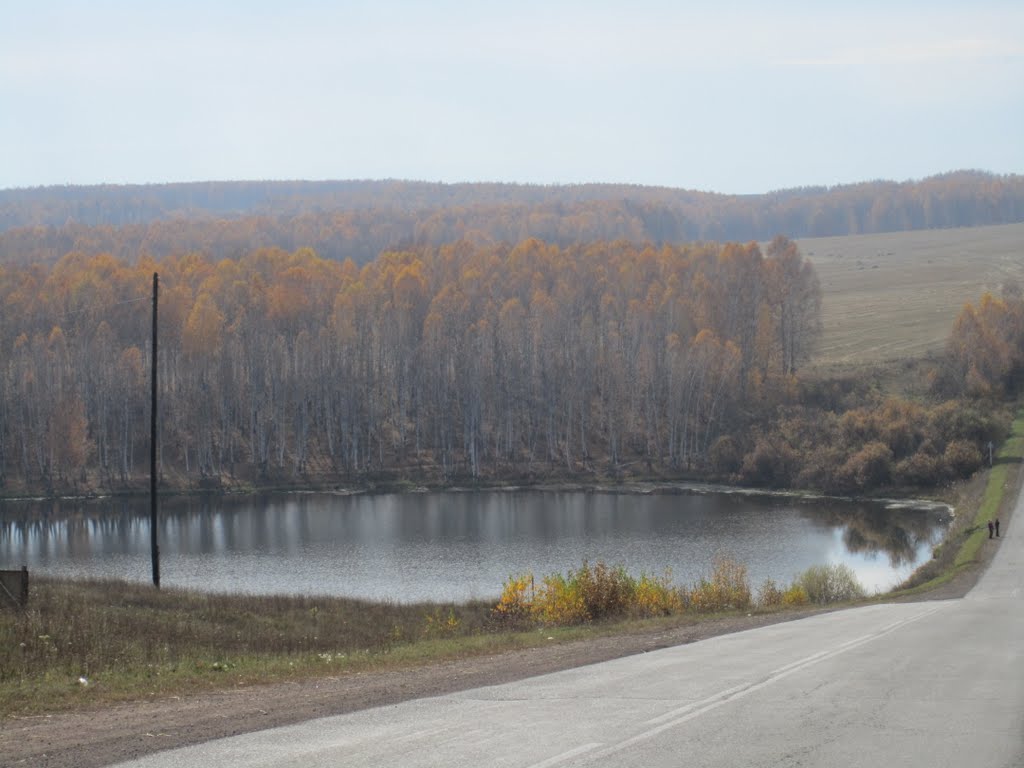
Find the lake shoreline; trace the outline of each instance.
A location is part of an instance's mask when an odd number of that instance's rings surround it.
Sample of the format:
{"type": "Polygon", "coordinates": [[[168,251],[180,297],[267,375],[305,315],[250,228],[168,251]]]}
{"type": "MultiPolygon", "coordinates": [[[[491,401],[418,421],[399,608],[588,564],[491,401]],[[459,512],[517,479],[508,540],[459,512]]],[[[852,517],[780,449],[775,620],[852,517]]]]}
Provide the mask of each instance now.
{"type": "MultiPolygon", "coordinates": [[[[885,504],[887,508],[906,508],[945,512],[955,517],[956,508],[949,499],[955,495],[948,490],[933,497],[914,494],[901,495],[888,489],[877,494],[845,495],[829,494],[809,489],[778,489],[687,480],[669,481],[637,481],[612,483],[556,482],[509,484],[473,484],[423,485],[411,483],[394,483],[358,486],[321,485],[295,486],[224,486],[216,488],[179,488],[158,490],[158,500],[197,497],[236,497],[274,495],[297,495],[374,496],[398,494],[505,492],[579,493],[621,495],[691,495],[718,494],[778,498],[885,504]]],[[[94,501],[108,499],[149,499],[148,491],[136,489],[114,491],[76,494],[0,494],[0,503],[82,501],[94,501]]]]}
{"type": "MultiPolygon", "coordinates": [[[[403,489],[400,493],[303,490],[251,493],[167,495],[160,500],[158,539],[166,584],[225,592],[341,595],[368,600],[455,601],[496,597],[509,576],[529,573],[538,579],[576,568],[582,562],[628,565],[637,575],[670,572],[685,582],[700,579],[718,554],[746,563],[757,584],[767,578],[782,581],[814,563],[846,562],[869,591],[890,590],[933,553],[955,519],[953,504],[927,499],[855,499],[690,483],[638,483],[611,487],[573,484],[487,488],[403,489]]],[[[0,547],[0,557],[51,575],[148,578],[150,554],[149,498],[138,495],[0,504],[7,543],[0,547]]]]}

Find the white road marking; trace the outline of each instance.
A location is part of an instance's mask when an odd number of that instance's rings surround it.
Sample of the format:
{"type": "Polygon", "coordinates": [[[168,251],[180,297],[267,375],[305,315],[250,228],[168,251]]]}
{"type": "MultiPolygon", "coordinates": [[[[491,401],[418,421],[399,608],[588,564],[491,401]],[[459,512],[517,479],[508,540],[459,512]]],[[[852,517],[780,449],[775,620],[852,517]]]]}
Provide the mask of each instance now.
{"type": "MultiPolygon", "coordinates": [[[[633,745],[647,740],[667,730],[696,718],[729,702],[737,700],[762,689],[792,674],[870,642],[909,624],[932,615],[946,606],[943,602],[935,607],[916,616],[894,622],[877,631],[846,642],[829,651],[820,652],[779,668],[760,681],[734,687],[685,706],[648,721],[648,723],[661,723],[649,729],[601,750],[587,754],[587,761],[596,760],[613,755],[633,745]]],[[[538,765],[550,765],[546,762],[538,765]]]]}
{"type": "Polygon", "coordinates": [[[420,739],[433,737],[445,733],[451,729],[445,727],[439,728],[417,731],[388,739],[393,743],[400,743],[420,739]]]}
{"type": "Polygon", "coordinates": [[[556,765],[586,753],[602,746],[602,743],[588,743],[547,759],[538,763],[533,764],[526,768],[551,768],[556,765]]]}

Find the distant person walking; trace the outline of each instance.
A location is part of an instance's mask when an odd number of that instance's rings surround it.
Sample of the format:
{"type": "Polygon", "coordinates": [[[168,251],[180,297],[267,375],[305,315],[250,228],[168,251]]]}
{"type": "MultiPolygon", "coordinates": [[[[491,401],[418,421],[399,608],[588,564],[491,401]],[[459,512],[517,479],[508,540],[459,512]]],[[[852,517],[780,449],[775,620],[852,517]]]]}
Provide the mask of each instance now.
{"type": "Polygon", "coordinates": [[[993,538],[994,526],[992,519],[988,520],[988,524],[989,538],[993,538]]]}
{"type": "Polygon", "coordinates": [[[995,534],[996,538],[1000,536],[1000,523],[998,518],[996,518],[994,524],[995,534]]]}

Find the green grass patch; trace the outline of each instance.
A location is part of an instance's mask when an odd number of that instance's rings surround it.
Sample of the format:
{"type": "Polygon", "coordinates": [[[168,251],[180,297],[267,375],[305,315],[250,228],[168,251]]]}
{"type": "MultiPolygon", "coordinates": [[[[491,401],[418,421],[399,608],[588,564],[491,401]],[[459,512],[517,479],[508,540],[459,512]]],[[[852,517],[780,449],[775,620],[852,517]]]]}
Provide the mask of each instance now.
{"type": "Polygon", "coordinates": [[[1006,493],[1015,485],[1016,477],[1024,452],[1024,412],[1011,424],[1011,434],[1001,447],[996,456],[996,462],[990,471],[982,502],[972,524],[972,531],[961,546],[954,563],[954,569],[976,562],[978,552],[988,534],[987,522],[999,517],[1006,493]]]}
{"type": "Polygon", "coordinates": [[[907,589],[899,591],[899,595],[914,595],[941,585],[949,581],[959,572],[978,563],[978,554],[988,536],[987,522],[1005,516],[1006,505],[1013,501],[1012,493],[1018,486],[1022,460],[1024,460],[1024,410],[1011,424],[1010,434],[996,454],[994,465],[989,469],[983,496],[974,517],[954,535],[949,536],[941,546],[954,553],[948,566],[937,569],[938,573],[919,584],[915,584],[907,589]]]}

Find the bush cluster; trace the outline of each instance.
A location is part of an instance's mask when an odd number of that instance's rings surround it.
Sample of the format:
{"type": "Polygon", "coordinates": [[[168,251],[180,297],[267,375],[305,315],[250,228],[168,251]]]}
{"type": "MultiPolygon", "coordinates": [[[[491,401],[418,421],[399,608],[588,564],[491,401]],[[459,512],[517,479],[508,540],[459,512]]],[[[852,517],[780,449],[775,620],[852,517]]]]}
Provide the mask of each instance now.
{"type": "Polygon", "coordinates": [[[751,435],[743,447],[733,438],[715,445],[709,457],[713,471],[735,482],[756,486],[813,488],[836,493],[858,493],[884,487],[927,487],[972,474],[984,463],[983,448],[989,441],[1000,442],[1003,436],[1000,415],[969,401],[947,401],[930,407],[894,397],[876,404],[837,412],[814,407],[791,407],[780,410],[780,418],[751,435]]]}
{"type": "Polygon", "coordinates": [[[801,584],[794,582],[788,587],[781,587],[771,578],[765,580],[758,591],[757,600],[759,605],[765,608],[773,608],[785,606],[799,606],[808,604],[810,600],[805,589],[801,584]]]}
{"type": "Polygon", "coordinates": [[[493,614],[503,624],[516,626],[536,623],[552,626],[567,626],[610,618],[659,616],[679,612],[684,604],[684,592],[671,584],[671,575],[668,571],[661,577],[646,575],[634,578],[622,566],[612,567],[598,561],[593,567],[585,560],[580,568],[565,575],[554,574],[543,577],[538,585],[532,574],[513,576],[507,580],[493,614]]]}
{"type": "Polygon", "coordinates": [[[728,557],[718,557],[714,562],[711,573],[689,586],[672,584],[670,571],[659,577],[644,575],[634,578],[622,567],[610,567],[600,562],[592,566],[585,561],[579,570],[545,576],[538,583],[532,574],[513,576],[506,581],[502,594],[491,613],[501,626],[515,628],[534,626],[572,626],[604,619],[655,617],[689,612],[709,613],[756,608],[766,609],[846,601],[865,596],[865,592],[847,565],[814,566],[796,577],[789,586],[781,586],[771,579],[766,580],[754,595],[751,589],[746,566],[728,557]]]}
{"type": "Polygon", "coordinates": [[[843,564],[813,565],[803,572],[798,578],[796,585],[802,589],[811,603],[824,604],[849,601],[863,597],[865,593],[849,566],[843,564]]]}

